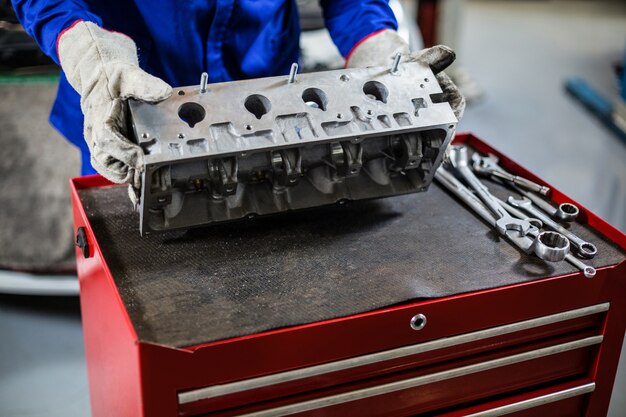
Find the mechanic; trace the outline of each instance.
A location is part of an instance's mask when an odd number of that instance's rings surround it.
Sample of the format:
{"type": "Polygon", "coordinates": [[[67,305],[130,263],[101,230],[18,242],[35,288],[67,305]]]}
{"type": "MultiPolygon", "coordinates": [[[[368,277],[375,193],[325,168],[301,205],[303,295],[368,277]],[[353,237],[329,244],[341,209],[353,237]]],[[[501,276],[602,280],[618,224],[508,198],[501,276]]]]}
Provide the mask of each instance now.
{"type": "MultiPolygon", "coordinates": [[[[60,65],[62,70],[57,96],[49,120],[63,135],[82,151],[82,175],[98,172],[113,182],[128,183],[131,200],[136,201],[144,165],[142,149],[128,139],[125,115],[125,99],[132,98],[154,103],[172,95],[172,87],[196,84],[200,73],[208,72],[210,83],[287,74],[292,63],[298,61],[300,28],[296,0],[165,0],[157,2],[149,0],[12,0],[18,19],[44,52],[60,65]]],[[[397,52],[409,54],[408,44],[396,33],[397,23],[387,0],[321,0],[326,25],[334,42],[350,67],[389,65],[397,52]]],[[[444,100],[450,102],[458,118],[463,114],[464,99],[452,82],[442,71],[455,60],[455,52],[444,46],[437,46],[411,54],[410,59],[422,60],[432,67],[444,91],[444,100]]]]}

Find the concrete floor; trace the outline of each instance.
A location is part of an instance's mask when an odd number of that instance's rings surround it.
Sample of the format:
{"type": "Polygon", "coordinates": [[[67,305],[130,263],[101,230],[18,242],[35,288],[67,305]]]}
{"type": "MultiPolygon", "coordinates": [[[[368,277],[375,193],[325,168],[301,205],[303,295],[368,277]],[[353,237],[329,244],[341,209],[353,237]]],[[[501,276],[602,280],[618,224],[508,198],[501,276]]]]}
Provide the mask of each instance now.
{"type": "MultiPolygon", "coordinates": [[[[515,2],[499,0],[495,1],[469,1],[464,19],[463,40],[460,52],[461,62],[481,84],[486,94],[484,102],[469,108],[460,128],[474,132],[537,173],[621,229],[626,231],[626,148],[589,114],[564,94],[561,83],[566,76],[575,75],[583,77],[609,96],[617,95],[610,64],[622,58],[626,36],[626,2],[538,1],[519,0],[515,2]]],[[[29,297],[0,296],[0,416],[67,417],[89,415],[87,382],[78,304],[73,298],[50,299],[29,297]]],[[[611,406],[610,417],[626,416],[626,401],[623,395],[626,385],[626,365],[622,363],[611,406]]]]}

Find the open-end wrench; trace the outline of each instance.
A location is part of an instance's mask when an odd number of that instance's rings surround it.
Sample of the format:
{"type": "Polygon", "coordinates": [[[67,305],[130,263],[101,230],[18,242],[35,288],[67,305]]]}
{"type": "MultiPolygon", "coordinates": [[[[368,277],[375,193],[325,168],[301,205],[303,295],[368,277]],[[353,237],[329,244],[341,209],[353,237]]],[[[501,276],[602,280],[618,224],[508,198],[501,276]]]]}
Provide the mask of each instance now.
{"type": "Polygon", "coordinates": [[[539,193],[543,195],[548,195],[550,191],[550,187],[543,186],[527,179],[510,173],[505,170],[498,164],[499,160],[495,155],[491,154],[485,156],[475,153],[472,156],[473,168],[475,172],[486,175],[490,175],[507,181],[517,185],[525,189],[539,193]]]}
{"type": "Polygon", "coordinates": [[[501,234],[505,234],[509,230],[513,230],[519,232],[522,236],[526,235],[532,226],[527,220],[515,218],[508,213],[474,174],[470,168],[468,162],[469,159],[466,146],[451,146],[449,160],[452,165],[474,191],[486,206],[490,210],[496,215],[495,227],[501,234]]]}
{"type": "Polygon", "coordinates": [[[529,199],[536,205],[556,220],[567,222],[571,222],[575,220],[579,214],[579,210],[576,205],[569,203],[562,203],[556,208],[540,197],[530,192],[526,191],[512,184],[512,187],[515,191],[529,199]]]}
{"type": "MultiPolygon", "coordinates": [[[[550,253],[548,248],[542,243],[543,238],[538,240],[540,231],[536,227],[532,227],[527,236],[521,236],[517,233],[509,231],[504,235],[509,241],[526,253],[534,253],[543,260],[548,256],[552,259],[559,260],[564,255],[564,260],[568,262],[582,271],[585,277],[592,278],[597,274],[595,268],[584,263],[566,250],[560,248],[556,248],[555,253],[550,253]]],[[[438,182],[468,205],[471,209],[491,226],[495,227],[495,218],[477,197],[450,173],[441,167],[436,171],[435,178],[438,182]]],[[[546,236],[548,241],[555,237],[546,236]]]]}
{"type": "Polygon", "coordinates": [[[510,196],[508,200],[508,203],[515,207],[523,210],[531,216],[537,218],[543,222],[544,226],[548,227],[553,230],[562,234],[567,237],[580,255],[585,258],[593,258],[597,253],[597,249],[595,245],[589,242],[583,240],[557,223],[536,207],[534,207],[532,201],[526,198],[520,199],[516,199],[510,196]]]}
{"type": "MultiPolygon", "coordinates": [[[[517,231],[507,230],[501,234],[512,243],[526,253],[534,253],[540,258],[547,261],[554,262],[561,261],[569,256],[569,241],[563,236],[554,232],[541,232],[535,227],[531,227],[526,236],[522,236],[517,231]]],[[[477,214],[491,226],[496,227],[496,218],[474,194],[450,173],[441,167],[435,172],[435,179],[443,186],[450,191],[464,202],[477,214]]]]}
{"type": "Polygon", "coordinates": [[[543,228],[543,223],[541,220],[534,218],[528,216],[520,210],[512,206],[506,202],[494,196],[494,197],[509,214],[520,219],[527,219],[531,225],[539,229],[543,228]]]}

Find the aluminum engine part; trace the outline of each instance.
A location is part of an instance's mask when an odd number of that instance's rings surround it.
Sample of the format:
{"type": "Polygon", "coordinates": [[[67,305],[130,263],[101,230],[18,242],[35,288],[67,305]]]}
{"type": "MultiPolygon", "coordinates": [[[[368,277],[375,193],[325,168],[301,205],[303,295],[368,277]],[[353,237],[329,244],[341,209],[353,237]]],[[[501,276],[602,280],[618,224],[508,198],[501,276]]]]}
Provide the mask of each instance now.
{"type": "Polygon", "coordinates": [[[298,75],[292,83],[287,76],[265,78],[208,85],[203,93],[201,86],[177,88],[169,99],[157,104],[130,101],[130,111],[135,139],[145,153],[145,166],[139,206],[141,233],[160,232],[331,204],[348,200],[360,200],[423,191],[428,188],[453,136],[457,121],[448,103],[442,101],[442,91],[431,70],[421,63],[409,62],[399,64],[398,69],[379,67],[333,71],[298,75]]]}

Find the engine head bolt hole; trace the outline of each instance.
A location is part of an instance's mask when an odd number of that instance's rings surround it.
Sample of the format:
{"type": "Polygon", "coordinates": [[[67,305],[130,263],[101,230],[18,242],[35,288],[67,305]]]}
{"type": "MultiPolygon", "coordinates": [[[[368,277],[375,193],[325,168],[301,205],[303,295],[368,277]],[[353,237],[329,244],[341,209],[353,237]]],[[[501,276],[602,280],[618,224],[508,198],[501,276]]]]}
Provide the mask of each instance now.
{"type": "Polygon", "coordinates": [[[266,97],[262,95],[258,94],[248,96],[245,100],[244,105],[247,110],[254,115],[257,119],[261,119],[263,115],[268,113],[271,109],[271,104],[270,100],[266,97]]]}
{"type": "Polygon", "coordinates": [[[341,82],[346,82],[350,80],[350,77],[348,75],[344,74],[342,74],[339,78],[341,82]]]}
{"type": "Polygon", "coordinates": [[[424,328],[427,322],[427,317],[423,314],[419,313],[411,318],[410,325],[410,327],[414,330],[418,331],[424,328]]]}
{"type": "Polygon", "coordinates": [[[342,113],[339,113],[335,116],[339,119],[342,119],[343,117],[342,113]]]}
{"type": "Polygon", "coordinates": [[[179,90],[178,93],[179,96],[181,96],[185,95],[185,92],[183,90],[179,90]]]}
{"type": "Polygon", "coordinates": [[[192,102],[188,102],[181,105],[178,110],[178,116],[192,128],[198,123],[202,121],[206,117],[206,112],[204,108],[200,104],[192,102]]]}
{"type": "Polygon", "coordinates": [[[307,106],[314,108],[321,109],[322,111],[326,111],[328,102],[328,99],[325,93],[321,89],[315,88],[307,88],[302,94],[302,99],[307,106]]]}
{"type": "Polygon", "coordinates": [[[245,129],[249,131],[252,130],[252,126],[248,124],[248,125],[245,126],[245,129]]]}
{"type": "Polygon", "coordinates": [[[375,100],[380,101],[387,104],[387,99],[389,94],[388,90],[385,85],[380,82],[376,81],[369,81],[364,84],[363,89],[363,93],[368,97],[375,100]]]}

